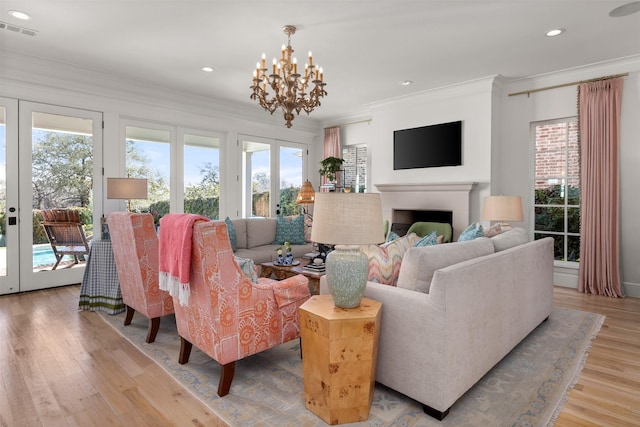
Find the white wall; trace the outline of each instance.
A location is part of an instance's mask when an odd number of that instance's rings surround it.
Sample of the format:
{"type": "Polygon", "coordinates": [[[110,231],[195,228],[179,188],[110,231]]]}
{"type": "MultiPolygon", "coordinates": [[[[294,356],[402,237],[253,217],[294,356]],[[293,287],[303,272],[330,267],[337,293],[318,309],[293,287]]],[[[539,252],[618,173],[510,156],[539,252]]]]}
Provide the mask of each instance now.
{"type": "Polygon", "coordinates": [[[369,173],[372,182],[368,183],[369,191],[376,191],[375,184],[406,184],[463,183],[474,182],[478,183],[470,196],[470,221],[479,221],[481,214],[481,201],[485,195],[490,194],[491,173],[492,113],[492,96],[495,77],[484,79],[426,92],[373,105],[371,109],[370,122],[362,125],[347,125],[341,134],[343,145],[351,145],[355,143],[367,143],[370,158],[369,173]],[[463,120],[463,166],[397,170],[393,170],[393,132],[397,130],[449,122],[463,120]]]}
{"type": "MultiPolygon", "coordinates": [[[[532,229],[532,143],[530,132],[530,122],[577,116],[576,85],[519,96],[508,96],[511,93],[628,72],[629,76],[625,78],[622,111],[620,156],[621,268],[624,290],[627,295],[640,297],[640,263],[637,255],[640,251],[640,222],[637,218],[640,207],[638,188],[640,181],[640,76],[640,56],[507,83],[500,77],[469,82],[371,106],[371,123],[365,127],[355,127],[343,133],[344,144],[351,144],[353,140],[367,142],[371,159],[370,175],[374,184],[435,183],[478,182],[476,189],[471,193],[470,221],[480,221],[482,201],[485,195],[494,194],[520,195],[523,200],[524,222],[517,225],[532,229]],[[392,150],[393,130],[446,122],[464,120],[464,143],[463,166],[394,171],[392,150]]],[[[556,267],[556,284],[577,288],[577,270],[556,267]]],[[[326,128],[333,123],[325,123],[326,128]]]]}

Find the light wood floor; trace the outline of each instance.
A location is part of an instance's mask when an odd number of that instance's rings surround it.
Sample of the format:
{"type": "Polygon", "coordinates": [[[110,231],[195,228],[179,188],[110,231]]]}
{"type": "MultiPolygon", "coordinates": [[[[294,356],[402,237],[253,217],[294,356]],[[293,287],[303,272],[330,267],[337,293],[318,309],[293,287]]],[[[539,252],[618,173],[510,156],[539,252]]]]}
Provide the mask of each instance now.
{"type": "MultiPolygon", "coordinates": [[[[77,311],[79,286],[70,286],[54,289],[0,297],[0,426],[220,426],[225,425],[191,394],[179,385],[157,365],[138,351],[93,312],[77,311]]],[[[573,289],[555,288],[554,303],[559,306],[605,314],[607,318],[590,352],[586,365],[555,426],[640,426],[640,298],[617,299],[579,294],[573,289]]]]}

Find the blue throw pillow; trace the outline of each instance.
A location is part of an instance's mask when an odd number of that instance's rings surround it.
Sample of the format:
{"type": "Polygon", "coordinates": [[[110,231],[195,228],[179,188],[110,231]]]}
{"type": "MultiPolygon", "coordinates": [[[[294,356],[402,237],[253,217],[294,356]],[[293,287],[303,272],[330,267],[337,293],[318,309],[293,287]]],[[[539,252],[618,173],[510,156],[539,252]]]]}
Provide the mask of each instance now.
{"type": "Polygon", "coordinates": [[[225,223],[227,227],[227,230],[229,238],[232,248],[233,252],[237,252],[237,240],[235,227],[229,217],[225,217],[225,223]]]}
{"type": "Polygon", "coordinates": [[[438,243],[438,236],[436,231],[434,231],[429,234],[423,237],[414,244],[414,247],[420,247],[433,245],[437,245],[438,243]]]}
{"type": "Polygon", "coordinates": [[[399,238],[400,237],[396,232],[392,231],[391,230],[388,234],[386,242],[390,242],[395,240],[399,238]]]}
{"type": "Polygon", "coordinates": [[[476,238],[484,236],[484,230],[483,226],[479,223],[475,223],[468,226],[459,236],[458,241],[465,241],[472,240],[476,238]]]}
{"type": "Polygon", "coordinates": [[[300,215],[288,220],[279,216],[277,217],[276,232],[276,236],[273,244],[277,245],[281,245],[287,242],[293,245],[302,245],[306,244],[304,233],[304,217],[300,215]]]}

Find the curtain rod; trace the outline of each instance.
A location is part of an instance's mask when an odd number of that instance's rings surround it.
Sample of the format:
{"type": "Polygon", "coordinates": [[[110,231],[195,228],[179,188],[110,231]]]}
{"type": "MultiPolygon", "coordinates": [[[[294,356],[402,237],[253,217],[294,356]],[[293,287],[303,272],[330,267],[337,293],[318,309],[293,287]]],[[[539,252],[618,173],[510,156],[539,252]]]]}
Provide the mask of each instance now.
{"type": "Polygon", "coordinates": [[[532,93],[548,90],[564,87],[599,81],[611,79],[621,77],[625,77],[629,75],[629,73],[624,73],[620,74],[607,76],[591,79],[562,84],[524,91],[513,93],[508,94],[508,96],[514,96],[526,94],[529,96],[532,93]]]}
{"type": "Polygon", "coordinates": [[[363,123],[368,123],[372,121],[372,119],[365,119],[363,120],[355,121],[351,122],[334,125],[324,129],[339,127],[351,125],[363,123]]]}

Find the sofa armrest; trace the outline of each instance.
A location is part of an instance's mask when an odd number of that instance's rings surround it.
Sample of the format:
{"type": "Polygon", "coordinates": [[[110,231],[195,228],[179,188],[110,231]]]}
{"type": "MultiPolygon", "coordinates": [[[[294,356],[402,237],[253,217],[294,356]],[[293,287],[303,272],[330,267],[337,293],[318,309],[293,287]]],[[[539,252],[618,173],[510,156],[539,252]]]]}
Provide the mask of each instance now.
{"type": "MultiPolygon", "coordinates": [[[[382,303],[381,327],[376,375],[376,381],[417,400],[424,395],[424,389],[429,387],[429,378],[434,375],[442,376],[441,370],[446,364],[442,363],[443,353],[443,342],[448,339],[444,334],[444,322],[446,318],[443,307],[436,306],[428,294],[368,281],[364,296],[382,303]]],[[[328,294],[329,290],[326,281],[326,275],[320,279],[320,294],[328,294]]]]}

